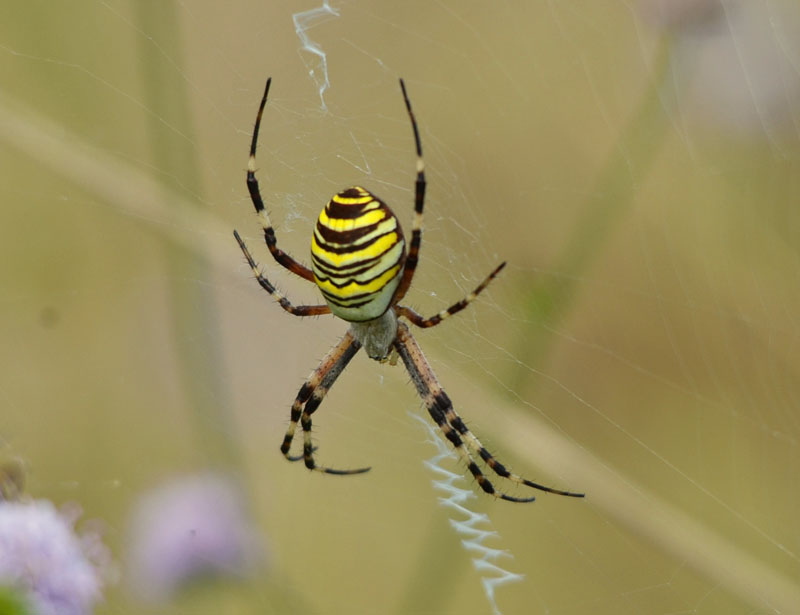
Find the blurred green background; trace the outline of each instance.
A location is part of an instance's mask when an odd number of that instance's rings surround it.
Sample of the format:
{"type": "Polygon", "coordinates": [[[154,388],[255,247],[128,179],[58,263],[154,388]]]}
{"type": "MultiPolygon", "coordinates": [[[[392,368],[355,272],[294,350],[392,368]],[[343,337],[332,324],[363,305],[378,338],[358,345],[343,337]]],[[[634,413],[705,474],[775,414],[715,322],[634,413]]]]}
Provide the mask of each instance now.
{"type": "Polygon", "coordinates": [[[410,411],[425,414],[404,370],[356,357],[314,418],[321,463],[343,467],[374,466],[364,477],[315,476],[284,460],[278,450],[296,391],[346,326],[331,317],[300,320],[285,314],[254,282],[230,233],[239,229],[273,281],[297,303],[318,303],[316,289],[278,269],[264,247],[244,183],[250,132],[266,76],[274,78],[259,145],[259,179],[282,247],[306,262],[312,224],[329,196],[348,185],[363,184],[390,204],[408,230],[413,204],[414,148],[396,77],[405,77],[421,129],[429,182],[421,263],[408,303],[428,315],[465,295],[502,259],[510,264],[480,301],[439,328],[415,334],[459,411],[492,451],[530,479],[587,494],[585,501],[541,495],[534,505],[514,505],[480,497],[471,506],[488,514],[501,537],[490,544],[514,554],[501,565],[527,578],[496,591],[503,613],[779,613],[800,596],[800,320],[800,143],[798,13],[793,2],[735,3],[671,17],[634,2],[568,3],[402,2],[344,3],[303,33],[326,53],[330,87],[319,100],[320,57],[304,49],[291,15],[320,6],[295,2],[36,2],[6,5],[0,31],[0,246],[0,367],[0,454],[26,461],[28,493],[60,503],[79,502],[87,519],[100,519],[122,574],[99,613],[490,613],[481,585],[421,462],[435,453],[410,411]],[[197,586],[168,605],[142,606],[125,584],[126,527],[138,495],[166,479],[209,468],[226,468],[245,487],[254,520],[269,546],[269,567],[250,581],[197,586]]]}

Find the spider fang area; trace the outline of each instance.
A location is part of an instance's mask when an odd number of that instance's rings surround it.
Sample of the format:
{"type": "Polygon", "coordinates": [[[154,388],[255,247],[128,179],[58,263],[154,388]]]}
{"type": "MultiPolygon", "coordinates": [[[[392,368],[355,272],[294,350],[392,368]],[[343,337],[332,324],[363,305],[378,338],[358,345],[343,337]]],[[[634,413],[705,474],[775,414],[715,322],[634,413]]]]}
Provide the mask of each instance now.
{"type": "Polygon", "coordinates": [[[383,362],[388,359],[389,353],[397,334],[397,318],[393,309],[389,308],[383,315],[376,319],[364,322],[352,322],[350,329],[354,337],[364,348],[370,358],[383,362]]]}

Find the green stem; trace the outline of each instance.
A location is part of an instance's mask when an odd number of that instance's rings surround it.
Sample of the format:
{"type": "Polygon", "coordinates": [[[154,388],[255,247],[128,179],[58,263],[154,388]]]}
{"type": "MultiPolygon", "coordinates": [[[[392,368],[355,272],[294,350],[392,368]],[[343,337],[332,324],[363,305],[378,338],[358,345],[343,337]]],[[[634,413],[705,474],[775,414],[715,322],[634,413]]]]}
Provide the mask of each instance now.
{"type": "Polygon", "coordinates": [[[660,46],[649,83],[634,114],[622,131],[618,141],[600,174],[585,208],[586,213],[577,221],[561,254],[550,269],[555,273],[532,283],[525,290],[528,317],[531,327],[518,344],[515,355],[521,359],[512,375],[509,390],[519,392],[525,386],[532,365],[541,365],[546,362],[555,340],[554,332],[569,313],[579,289],[578,282],[582,279],[609,236],[633,205],[636,193],[664,141],[669,115],[665,110],[665,103],[672,90],[667,78],[671,45],[669,39],[665,39],[660,46]]]}
{"type": "MultiPolygon", "coordinates": [[[[200,281],[208,278],[210,265],[202,251],[187,252],[176,244],[167,242],[164,246],[167,271],[171,291],[170,302],[172,342],[178,358],[182,389],[187,404],[194,413],[196,431],[203,457],[211,466],[239,466],[238,451],[232,422],[226,408],[230,407],[230,396],[220,376],[221,354],[217,324],[218,316],[211,286],[200,281]]],[[[166,176],[178,178],[196,194],[202,193],[202,184],[193,144],[186,138],[178,135],[194,135],[186,89],[175,85],[184,82],[176,67],[182,64],[165,61],[165,56],[177,60],[181,54],[180,40],[176,37],[180,30],[172,2],[135,2],[140,30],[151,35],[142,39],[140,54],[144,74],[145,104],[152,113],[148,115],[154,163],[166,176]],[[165,131],[161,119],[167,119],[174,131],[165,131]]],[[[176,219],[175,225],[185,224],[189,221],[176,219]]]]}

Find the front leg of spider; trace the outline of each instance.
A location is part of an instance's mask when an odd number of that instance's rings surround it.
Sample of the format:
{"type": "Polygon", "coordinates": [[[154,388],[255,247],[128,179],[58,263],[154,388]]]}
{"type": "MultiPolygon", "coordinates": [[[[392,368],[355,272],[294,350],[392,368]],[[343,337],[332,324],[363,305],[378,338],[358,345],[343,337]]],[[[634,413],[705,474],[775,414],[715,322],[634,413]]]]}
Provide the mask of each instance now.
{"type": "Polygon", "coordinates": [[[295,461],[302,459],[306,467],[311,470],[340,475],[366,473],[370,467],[342,470],[317,465],[314,455],[316,450],[311,441],[312,422],[311,416],[320,405],[328,391],[362,345],[348,331],[335,347],[331,349],[319,365],[312,373],[301,388],[291,408],[290,423],[281,446],[281,451],[288,460],[295,461]],[[299,456],[289,455],[298,421],[303,429],[303,454],[299,456]]]}
{"type": "Polygon", "coordinates": [[[371,359],[392,364],[401,359],[434,421],[453,446],[483,490],[496,497],[513,502],[530,502],[534,497],[517,498],[497,490],[478,466],[478,458],[498,476],[514,483],[565,496],[583,497],[579,494],[545,487],[510,472],[486,450],[459,417],[406,325],[397,319],[401,317],[422,328],[435,326],[468,306],[498,274],[505,264],[501,264],[468,296],[432,317],[425,318],[410,308],[399,304],[409,289],[419,260],[426,181],[419,131],[404,82],[400,80],[403,101],[412,127],[416,153],[416,170],[412,232],[408,250],[400,223],[388,205],[363,187],[353,186],[333,196],[318,217],[311,240],[311,268],[304,266],[278,247],[275,232],[263,202],[255,172],[257,139],[270,85],[268,80],[259,108],[252,139],[247,172],[247,187],[262,228],[268,249],[276,262],[302,279],[314,282],[325,300],[325,305],[294,305],[263,275],[239,234],[233,231],[237,242],[261,287],[271,295],[286,312],[298,316],[331,314],[351,324],[349,330],[304,383],[291,407],[290,422],[281,446],[281,453],[290,461],[302,460],[308,469],[331,474],[346,475],[366,472],[369,468],[340,470],[318,465],[315,458],[316,447],[312,444],[312,417],[337,379],[362,346],[371,359]],[[290,453],[298,422],[303,430],[303,453],[297,456],[290,453]]]}
{"type": "Polygon", "coordinates": [[[520,485],[524,485],[543,491],[571,497],[584,497],[584,494],[562,491],[535,483],[511,472],[493,456],[470,431],[455,410],[449,397],[442,388],[419,346],[405,324],[399,323],[398,334],[394,345],[408,372],[431,417],[454,448],[480,486],[486,493],[507,501],[518,502],[533,502],[535,497],[517,498],[498,491],[477,465],[476,458],[480,458],[496,475],[520,485]]]}

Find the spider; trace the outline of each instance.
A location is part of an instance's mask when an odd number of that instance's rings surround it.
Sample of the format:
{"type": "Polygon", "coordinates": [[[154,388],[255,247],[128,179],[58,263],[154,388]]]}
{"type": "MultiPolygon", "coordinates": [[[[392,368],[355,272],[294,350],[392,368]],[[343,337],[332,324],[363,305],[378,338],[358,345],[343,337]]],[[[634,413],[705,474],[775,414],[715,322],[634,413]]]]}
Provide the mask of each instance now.
{"type": "Polygon", "coordinates": [[[291,408],[290,422],[280,449],[289,461],[303,460],[307,469],[337,475],[352,475],[368,471],[370,467],[342,470],[318,465],[311,436],[313,415],[336,380],[360,348],[364,347],[369,357],[380,362],[402,360],[431,417],[453,446],[485,493],[512,502],[531,502],[535,497],[513,497],[496,489],[475,461],[478,456],[496,475],[514,483],[565,496],[580,497],[584,494],[562,491],[536,483],[511,472],[493,456],[468,429],[440,384],[402,317],[421,328],[433,327],[467,307],[503,269],[505,262],[501,263],[466,297],[427,319],[400,302],[409,289],[418,263],[426,183],[419,130],[403,80],[400,86],[413,131],[416,150],[416,173],[414,215],[408,253],[400,223],[387,205],[372,193],[360,186],[350,187],[332,197],[318,217],[311,241],[311,268],[306,267],[278,247],[275,232],[263,202],[256,176],[256,152],[259,130],[271,83],[270,77],[261,100],[252,137],[247,172],[247,187],[262,227],[267,247],[277,263],[303,279],[315,283],[326,301],[325,305],[294,305],[265,277],[236,230],[233,234],[258,282],[286,312],[296,316],[332,314],[350,323],[349,329],[302,385],[291,408]],[[290,450],[299,421],[304,437],[302,455],[291,455],[290,450]]]}

